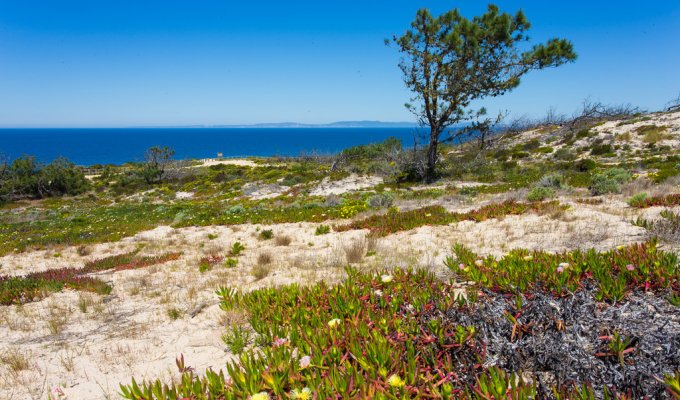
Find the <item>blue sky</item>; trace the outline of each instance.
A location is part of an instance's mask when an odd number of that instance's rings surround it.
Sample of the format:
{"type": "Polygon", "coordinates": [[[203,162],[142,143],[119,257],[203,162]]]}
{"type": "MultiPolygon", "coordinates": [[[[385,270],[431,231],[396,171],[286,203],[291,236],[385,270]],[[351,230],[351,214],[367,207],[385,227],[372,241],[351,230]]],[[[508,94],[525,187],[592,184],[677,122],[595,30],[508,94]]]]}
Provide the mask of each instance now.
{"type": "MultiPolygon", "coordinates": [[[[115,0],[60,1],[0,0],[0,127],[94,127],[204,124],[236,124],[290,121],[316,123],[349,120],[413,121],[403,105],[409,98],[397,66],[399,54],[382,41],[405,30],[419,7],[429,7],[435,14],[457,6],[469,18],[484,11],[487,2],[467,1],[229,1],[115,0]]],[[[496,1],[504,11],[524,10],[533,26],[530,34],[536,42],[554,36],[572,39],[580,58],[574,63],[553,70],[532,72],[524,78],[522,85],[509,95],[483,102],[493,111],[503,109],[518,115],[541,116],[551,106],[570,114],[586,96],[608,103],[629,103],[656,110],[680,93],[680,51],[680,2],[667,0],[629,1],[496,1]]]]}

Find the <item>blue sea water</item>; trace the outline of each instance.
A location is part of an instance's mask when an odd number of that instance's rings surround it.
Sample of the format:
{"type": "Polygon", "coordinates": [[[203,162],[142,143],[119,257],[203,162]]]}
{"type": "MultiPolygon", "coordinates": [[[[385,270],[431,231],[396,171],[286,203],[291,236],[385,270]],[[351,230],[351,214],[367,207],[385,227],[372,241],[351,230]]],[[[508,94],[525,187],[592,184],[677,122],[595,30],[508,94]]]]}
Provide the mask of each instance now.
{"type": "Polygon", "coordinates": [[[120,164],[131,161],[141,161],[146,149],[152,146],[168,146],[175,149],[175,159],[214,158],[220,151],[225,157],[238,156],[295,156],[305,153],[333,154],[348,147],[382,141],[389,137],[401,139],[405,146],[413,146],[414,136],[421,137],[423,131],[416,128],[120,128],[106,129],[0,129],[0,157],[13,159],[25,154],[32,155],[42,162],[48,162],[60,156],[66,157],[78,165],[111,164],[120,164]]]}

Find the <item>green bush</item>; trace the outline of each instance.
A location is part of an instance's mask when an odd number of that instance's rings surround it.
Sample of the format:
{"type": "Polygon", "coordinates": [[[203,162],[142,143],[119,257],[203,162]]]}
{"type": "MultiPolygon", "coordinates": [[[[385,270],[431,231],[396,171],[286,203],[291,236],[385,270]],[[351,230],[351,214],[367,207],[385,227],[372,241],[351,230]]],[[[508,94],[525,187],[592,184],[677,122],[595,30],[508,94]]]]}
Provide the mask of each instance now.
{"type": "Polygon", "coordinates": [[[373,195],[368,198],[366,202],[369,207],[374,208],[384,208],[389,207],[393,204],[395,197],[394,193],[388,192],[378,193],[373,195]]]}
{"type": "Polygon", "coordinates": [[[331,227],[327,225],[323,225],[323,224],[317,227],[315,231],[315,235],[317,235],[317,236],[326,234],[330,233],[331,229],[331,227]]]}
{"type": "Polygon", "coordinates": [[[593,155],[603,155],[612,153],[614,151],[612,145],[610,144],[596,144],[598,145],[593,145],[590,152],[593,155]]]}
{"type": "Polygon", "coordinates": [[[591,171],[597,168],[597,164],[594,160],[586,158],[584,158],[574,163],[574,169],[577,171],[582,172],[586,172],[591,171]]]}
{"type": "Polygon", "coordinates": [[[548,174],[544,176],[538,181],[537,185],[542,187],[559,189],[564,188],[567,186],[565,182],[565,177],[558,173],[548,174]]]}
{"type": "Polygon", "coordinates": [[[274,236],[274,234],[272,230],[270,229],[266,229],[268,230],[262,230],[259,235],[259,239],[264,240],[269,240],[273,238],[274,236]]]}
{"type": "Polygon", "coordinates": [[[629,198],[627,201],[628,204],[633,207],[637,207],[643,204],[648,197],[647,193],[637,193],[629,198]]]}
{"type": "Polygon", "coordinates": [[[81,170],[65,158],[61,157],[46,165],[41,164],[32,156],[22,156],[6,166],[0,165],[0,203],[11,199],[30,198],[41,198],[80,194],[89,189],[90,185],[81,170]]]}
{"type": "Polygon", "coordinates": [[[557,160],[568,161],[576,160],[577,156],[567,148],[564,147],[559,149],[553,153],[553,158],[557,160]]]}
{"type": "Polygon", "coordinates": [[[548,187],[539,186],[531,189],[527,196],[527,200],[531,202],[542,201],[546,199],[554,197],[555,192],[552,188],[548,187]]]}
{"type": "Polygon", "coordinates": [[[232,256],[238,256],[245,250],[245,246],[239,242],[237,240],[231,247],[229,253],[232,256]]]}
{"type": "Polygon", "coordinates": [[[621,168],[612,168],[594,175],[591,182],[590,190],[593,195],[599,195],[611,193],[619,193],[621,184],[631,181],[631,176],[629,172],[621,168]]]}
{"type": "Polygon", "coordinates": [[[553,147],[547,146],[543,147],[540,147],[534,150],[534,152],[544,154],[549,154],[553,152],[554,151],[553,147]]]}

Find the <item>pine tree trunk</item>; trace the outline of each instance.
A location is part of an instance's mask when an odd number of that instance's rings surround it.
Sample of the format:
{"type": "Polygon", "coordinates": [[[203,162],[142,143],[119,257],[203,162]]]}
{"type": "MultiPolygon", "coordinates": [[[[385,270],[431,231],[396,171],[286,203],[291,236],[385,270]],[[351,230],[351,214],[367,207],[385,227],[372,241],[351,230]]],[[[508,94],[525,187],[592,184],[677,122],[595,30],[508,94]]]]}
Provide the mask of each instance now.
{"type": "Polygon", "coordinates": [[[435,126],[431,126],[430,138],[428,150],[428,156],[426,174],[426,181],[430,182],[434,181],[436,175],[435,170],[437,159],[437,150],[439,138],[439,128],[435,126]]]}

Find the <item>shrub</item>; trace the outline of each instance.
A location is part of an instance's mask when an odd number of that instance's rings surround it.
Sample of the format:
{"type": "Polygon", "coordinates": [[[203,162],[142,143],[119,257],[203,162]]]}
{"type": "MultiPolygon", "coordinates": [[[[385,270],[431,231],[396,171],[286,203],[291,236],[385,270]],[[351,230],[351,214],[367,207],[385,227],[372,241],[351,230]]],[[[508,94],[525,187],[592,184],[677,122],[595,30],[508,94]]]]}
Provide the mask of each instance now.
{"type": "Polygon", "coordinates": [[[369,207],[374,208],[385,208],[390,206],[394,203],[395,196],[392,192],[383,192],[379,193],[373,195],[368,198],[366,202],[369,207]]]}
{"type": "Polygon", "coordinates": [[[680,194],[671,194],[663,196],[646,197],[635,202],[632,206],[639,208],[646,208],[654,206],[672,207],[680,205],[680,194]]]}
{"type": "Polygon", "coordinates": [[[567,161],[571,161],[576,159],[577,157],[574,153],[569,150],[568,148],[562,147],[553,153],[553,158],[557,160],[567,161]]]}
{"type": "Polygon", "coordinates": [[[544,176],[537,182],[537,186],[548,188],[552,188],[559,189],[564,188],[566,185],[564,177],[558,173],[548,174],[544,176]]]}
{"type": "Polygon", "coordinates": [[[598,145],[593,145],[590,152],[593,155],[603,155],[612,153],[614,151],[612,145],[610,144],[596,144],[598,145]]]}
{"type": "Polygon", "coordinates": [[[330,233],[331,229],[331,227],[327,225],[322,225],[324,224],[317,226],[316,230],[315,231],[315,235],[322,235],[330,233]]]}
{"type": "Polygon", "coordinates": [[[527,196],[527,200],[531,202],[542,201],[546,199],[554,197],[555,192],[552,188],[548,187],[539,186],[531,189],[527,196]]]}
{"type": "Polygon", "coordinates": [[[245,250],[245,246],[239,242],[237,240],[231,247],[229,253],[230,256],[238,256],[245,250]]]}
{"type": "Polygon", "coordinates": [[[233,258],[227,258],[224,262],[224,264],[223,264],[225,268],[234,268],[237,266],[238,262],[238,260],[233,258]]]}
{"type": "Polygon", "coordinates": [[[620,193],[620,185],[631,180],[631,176],[629,172],[620,168],[613,168],[594,175],[591,182],[590,190],[593,195],[599,195],[611,193],[620,193]]]}
{"type": "Polygon", "coordinates": [[[183,312],[183,311],[175,307],[171,307],[166,310],[166,313],[168,317],[172,320],[176,320],[182,317],[184,313],[183,312]]]}
{"type": "Polygon", "coordinates": [[[629,198],[626,203],[633,207],[640,207],[645,201],[648,197],[647,193],[637,193],[629,198]]]}
{"type": "Polygon", "coordinates": [[[574,168],[576,171],[583,172],[587,172],[593,170],[597,168],[597,164],[594,160],[586,158],[584,158],[574,163],[574,168]]]}
{"type": "Polygon", "coordinates": [[[273,231],[270,229],[266,229],[268,230],[263,230],[259,233],[258,238],[262,240],[269,240],[273,238],[274,236],[273,231]]]}
{"type": "Polygon", "coordinates": [[[589,137],[593,135],[589,129],[583,129],[579,131],[578,131],[575,136],[577,139],[581,139],[589,137]]]}

